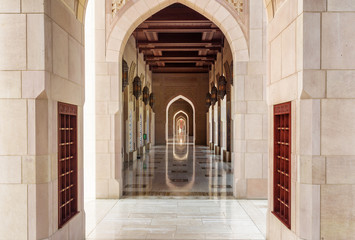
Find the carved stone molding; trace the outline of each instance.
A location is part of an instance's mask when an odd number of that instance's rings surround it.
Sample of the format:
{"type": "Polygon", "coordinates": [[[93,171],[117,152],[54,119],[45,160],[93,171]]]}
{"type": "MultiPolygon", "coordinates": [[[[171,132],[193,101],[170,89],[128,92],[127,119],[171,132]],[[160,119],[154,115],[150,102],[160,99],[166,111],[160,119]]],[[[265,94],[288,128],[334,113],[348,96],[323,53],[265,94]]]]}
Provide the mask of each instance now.
{"type": "Polygon", "coordinates": [[[246,0],[225,0],[230,3],[236,11],[237,11],[238,15],[244,15],[244,5],[245,7],[244,2],[246,0]]]}
{"type": "Polygon", "coordinates": [[[236,18],[237,18],[241,28],[245,35],[246,39],[250,38],[249,37],[249,0],[224,0],[227,4],[227,5],[231,6],[235,13],[236,18]]]}
{"type": "Polygon", "coordinates": [[[129,1],[127,0],[112,0],[112,17],[114,18],[119,10],[125,5],[126,1],[129,1]]]}

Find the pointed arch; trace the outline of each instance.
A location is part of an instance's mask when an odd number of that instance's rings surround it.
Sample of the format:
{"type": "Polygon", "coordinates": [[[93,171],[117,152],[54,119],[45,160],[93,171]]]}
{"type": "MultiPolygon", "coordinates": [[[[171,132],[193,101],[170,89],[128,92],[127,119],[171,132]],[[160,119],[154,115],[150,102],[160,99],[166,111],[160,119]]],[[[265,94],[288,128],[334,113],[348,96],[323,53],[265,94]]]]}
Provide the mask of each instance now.
{"type": "Polygon", "coordinates": [[[167,105],[166,110],[166,119],[165,134],[166,138],[165,136],[166,143],[168,143],[168,112],[171,105],[175,102],[180,99],[184,100],[190,104],[192,108],[193,112],[193,143],[195,143],[196,135],[196,126],[195,121],[196,123],[195,116],[196,112],[195,107],[192,101],[186,97],[182,95],[179,95],[177,96],[171,100],[170,101],[167,105]]]}
{"type": "Polygon", "coordinates": [[[188,138],[189,134],[189,117],[187,113],[181,110],[177,112],[176,112],[173,117],[173,132],[175,136],[175,126],[176,122],[175,122],[176,120],[175,119],[177,115],[181,113],[186,116],[186,122],[187,126],[186,124],[187,129],[186,134],[188,138]]]}
{"type": "Polygon", "coordinates": [[[123,54],[127,42],[130,36],[137,27],[146,19],[157,12],[175,3],[180,3],[185,5],[209,19],[218,26],[225,36],[232,50],[232,53],[236,61],[249,61],[249,53],[247,40],[238,22],[237,14],[233,8],[226,1],[210,0],[203,1],[189,0],[164,0],[156,1],[138,0],[127,2],[113,20],[111,26],[113,26],[108,34],[106,53],[106,60],[109,62],[117,62],[123,54]]]}

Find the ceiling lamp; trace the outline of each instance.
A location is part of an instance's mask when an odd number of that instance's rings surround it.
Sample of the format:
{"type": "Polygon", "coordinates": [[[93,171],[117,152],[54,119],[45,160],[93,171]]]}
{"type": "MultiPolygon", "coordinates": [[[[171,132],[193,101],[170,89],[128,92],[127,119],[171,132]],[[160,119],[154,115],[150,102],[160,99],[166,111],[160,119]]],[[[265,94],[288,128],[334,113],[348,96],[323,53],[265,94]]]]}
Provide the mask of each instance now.
{"type": "Polygon", "coordinates": [[[213,85],[213,86],[211,90],[211,104],[214,105],[215,105],[215,104],[217,101],[217,92],[218,92],[217,88],[213,85]]]}
{"type": "Polygon", "coordinates": [[[142,92],[141,85],[141,80],[139,76],[138,75],[138,64],[139,66],[138,57],[138,44],[136,44],[137,51],[137,55],[136,59],[137,63],[136,66],[137,64],[137,74],[135,78],[134,77],[133,86],[133,94],[137,100],[140,96],[142,92]]]}
{"type": "MultiPolygon", "coordinates": [[[[218,80],[218,96],[223,100],[225,95],[226,95],[227,82],[225,76],[224,78],[223,69],[223,49],[222,47],[221,54],[221,75],[218,80]]],[[[223,42],[223,39],[222,40],[223,42]]],[[[222,45],[223,47],[223,44],[222,45]]]]}
{"type": "Polygon", "coordinates": [[[151,108],[153,108],[155,103],[154,95],[152,92],[149,97],[149,104],[151,108]]]}
{"type": "MultiPolygon", "coordinates": [[[[214,82],[213,82],[211,90],[211,104],[214,106],[217,101],[217,93],[218,91],[216,87],[215,86],[214,82]]],[[[215,64],[214,67],[213,78],[215,78],[215,64]]]]}
{"type": "Polygon", "coordinates": [[[149,89],[146,85],[143,89],[143,101],[146,106],[149,102],[149,89]]]}
{"type": "MultiPolygon", "coordinates": [[[[146,85],[143,89],[143,101],[146,106],[149,102],[149,89],[146,85]]],[[[145,81],[147,84],[147,68],[145,65],[145,81]]]]}
{"type": "Polygon", "coordinates": [[[128,75],[129,68],[127,63],[124,59],[122,62],[122,91],[124,91],[125,87],[129,84],[128,75]]]}
{"type": "Polygon", "coordinates": [[[211,105],[211,94],[208,92],[206,95],[206,100],[205,98],[206,106],[208,109],[211,105]]]}

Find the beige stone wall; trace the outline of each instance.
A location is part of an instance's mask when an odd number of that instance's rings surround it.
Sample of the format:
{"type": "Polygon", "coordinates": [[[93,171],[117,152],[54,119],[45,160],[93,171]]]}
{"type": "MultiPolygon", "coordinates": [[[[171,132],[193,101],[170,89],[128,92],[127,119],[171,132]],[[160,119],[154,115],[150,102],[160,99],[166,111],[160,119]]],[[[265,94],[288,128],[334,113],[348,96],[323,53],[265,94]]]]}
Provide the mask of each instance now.
{"type": "MultiPolygon", "coordinates": [[[[291,231],[278,221],[273,215],[269,213],[269,239],[351,239],[355,233],[353,206],[354,200],[354,186],[355,182],[353,178],[354,154],[352,144],[355,140],[353,118],[354,90],[352,86],[355,54],[353,42],[355,31],[348,23],[355,20],[355,7],[352,1],[303,1],[287,0],[278,10],[269,25],[269,42],[270,55],[268,88],[269,94],[269,118],[272,123],[272,105],[281,102],[292,101],[292,186],[292,208],[291,231]]],[[[272,171],[272,142],[270,140],[270,172],[272,171]]],[[[270,200],[270,211],[274,208],[270,200]]],[[[269,186],[272,194],[272,180],[269,186]]],[[[272,140],[272,131],[268,139],[272,140]]]]}
{"type": "MultiPolygon", "coordinates": [[[[99,198],[118,198],[121,194],[122,174],[122,157],[121,148],[123,143],[129,135],[123,136],[122,128],[127,126],[127,118],[123,113],[124,100],[128,102],[129,109],[132,113],[134,122],[133,134],[134,132],[134,146],[136,151],[141,136],[137,135],[136,131],[140,124],[137,120],[139,115],[138,110],[141,114],[143,110],[142,95],[138,101],[139,110],[136,101],[132,95],[132,81],[128,87],[128,92],[127,99],[123,99],[121,76],[122,75],[121,68],[122,58],[126,61],[130,68],[132,63],[136,63],[136,54],[135,39],[131,36],[125,47],[124,54],[115,62],[107,62],[105,55],[105,38],[106,34],[104,17],[106,13],[104,4],[98,1],[96,4],[96,95],[96,114],[97,150],[96,148],[97,166],[101,166],[96,171],[97,181],[96,196],[99,198]]],[[[145,75],[145,65],[142,54],[139,54],[139,71],[138,76],[145,75]]],[[[147,78],[142,84],[146,82],[151,86],[151,73],[148,69],[147,74],[147,78]]],[[[134,78],[136,75],[136,71],[134,71],[134,78]]]]}
{"type": "MultiPolygon", "coordinates": [[[[249,61],[241,61],[233,54],[234,70],[234,82],[231,91],[232,124],[232,157],[234,173],[234,195],[239,198],[267,198],[268,167],[268,156],[267,152],[268,130],[266,82],[266,64],[267,60],[266,49],[266,31],[267,27],[266,14],[262,1],[258,0],[249,0],[249,6],[250,10],[249,19],[250,24],[249,29],[249,61]]],[[[225,58],[229,60],[232,56],[226,50],[225,58]]],[[[233,45],[230,44],[231,50],[230,52],[233,53],[233,45]]],[[[217,65],[216,71],[221,68],[217,65]]]]}
{"type": "Polygon", "coordinates": [[[84,95],[84,41],[83,26],[70,9],[59,0],[45,1],[28,1],[13,0],[1,2],[0,7],[1,42],[0,51],[1,55],[0,64],[0,172],[0,214],[4,220],[0,226],[0,239],[42,239],[52,237],[52,239],[82,239],[84,235],[83,180],[82,127],[84,95]],[[57,133],[57,101],[65,102],[78,105],[78,214],[58,232],[58,189],[57,156],[58,152],[57,133]]]}
{"type": "Polygon", "coordinates": [[[158,145],[165,144],[166,109],[171,100],[180,95],[184,96],[192,102],[195,108],[196,128],[196,145],[206,145],[206,116],[205,114],[207,110],[205,106],[205,96],[208,91],[208,73],[186,74],[165,74],[157,73],[152,76],[153,91],[155,94],[156,103],[154,108],[155,116],[155,143],[158,145]]]}
{"type": "Polygon", "coordinates": [[[96,78],[96,141],[96,198],[118,198],[121,194],[122,189],[121,186],[122,182],[121,175],[122,158],[121,151],[121,140],[122,104],[120,100],[122,93],[122,87],[119,80],[121,68],[118,61],[106,62],[105,49],[106,28],[105,17],[105,6],[102,1],[95,1],[95,26],[96,78]]]}
{"type": "MultiPolygon", "coordinates": [[[[233,164],[235,175],[235,197],[260,197],[260,193],[264,193],[267,176],[272,173],[272,126],[272,105],[292,100],[292,208],[291,231],[270,213],[272,209],[272,178],[269,182],[270,202],[268,220],[268,239],[351,239],[355,234],[353,205],[355,192],[354,167],[354,93],[355,51],[353,42],[354,34],[355,7],[352,0],[337,1],[333,0],[287,0],[274,2],[265,0],[268,17],[268,37],[266,41],[266,15],[261,0],[250,0],[250,28],[248,39],[243,36],[235,17],[216,0],[197,1],[181,0],[181,2],[210,18],[221,28],[230,44],[234,62],[234,85],[232,91],[233,134],[234,144],[233,164]],[[264,153],[267,139],[269,139],[269,157],[264,153]],[[267,98],[269,106],[267,118],[265,103],[267,98]],[[269,62],[266,81],[265,62],[269,62]],[[265,168],[268,157],[269,161],[269,173],[265,168]],[[265,42],[269,50],[266,56],[265,42]]],[[[83,239],[84,235],[82,132],[82,107],[84,103],[84,47],[83,20],[85,1],[63,0],[42,1],[4,0],[0,6],[0,56],[0,215],[6,220],[0,226],[0,239],[83,239]],[[78,105],[79,167],[79,213],[58,232],[57,199],[57,101],[67,102],[78,105]]],[[[122,110],[120,76],[121,59],[131,31],[147,16],[174,2],[169,0],[153,1],[130,1],[122,11],[126,13],[109,20],[115,25],[108,25],[105,21],[110,14],[101,2],[96,5],[96,41],[97,125],[97,156],[98,165],[97,196],[103,198],[120,197],[122,110]]],[[[199,118],[206,120],[204,112],[199,118]]]]}

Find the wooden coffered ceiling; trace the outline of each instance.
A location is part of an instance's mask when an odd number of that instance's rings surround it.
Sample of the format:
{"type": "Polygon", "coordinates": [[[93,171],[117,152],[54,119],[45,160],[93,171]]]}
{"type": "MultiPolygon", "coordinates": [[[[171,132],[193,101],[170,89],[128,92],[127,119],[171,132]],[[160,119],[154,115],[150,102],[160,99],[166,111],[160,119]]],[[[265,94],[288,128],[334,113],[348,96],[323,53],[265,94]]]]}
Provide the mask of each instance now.
{"type": "Polygon", "coordinates": [[[223,34],[215,24],[197,12],[181,4],[177,3],[168,7],[153,15],[140,25],[133,33],[137,40],[137,44],[140,52],[144,54],[144,59],[154,73],[201,73],[208,72],[216,59],[217,53],[221,51],[223,41],[223,34]]]}

